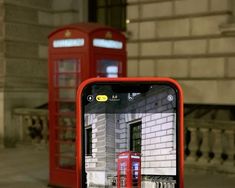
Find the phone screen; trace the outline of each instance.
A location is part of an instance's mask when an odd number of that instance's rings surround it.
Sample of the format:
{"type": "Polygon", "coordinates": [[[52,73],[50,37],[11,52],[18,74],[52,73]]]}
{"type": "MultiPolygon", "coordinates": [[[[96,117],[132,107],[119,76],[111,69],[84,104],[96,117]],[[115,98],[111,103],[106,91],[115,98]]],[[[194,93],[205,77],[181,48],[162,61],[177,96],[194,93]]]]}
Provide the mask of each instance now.
{"type": "Polygon", "coordinates": [[[96,187],[125,188],[136,187],[149,188],[153,187],[162,188],[173,188],[178,187],[178,161],[177,156],[178,148],[178,128],[177,130],[178,122],[178,96],[177,89],[171,84],[149,82],[147,83],[97,83],[89,85],[85,88],[82,96],[83,128],[83,158],[84,184],[90,188],[96,187]]]}

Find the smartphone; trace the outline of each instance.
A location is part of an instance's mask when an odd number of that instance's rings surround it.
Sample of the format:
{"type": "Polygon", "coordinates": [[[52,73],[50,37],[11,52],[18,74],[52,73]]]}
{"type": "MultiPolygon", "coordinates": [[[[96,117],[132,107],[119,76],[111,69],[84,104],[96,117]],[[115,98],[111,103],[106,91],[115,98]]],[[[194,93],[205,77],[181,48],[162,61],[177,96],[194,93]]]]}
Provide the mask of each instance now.
{"type": "Polygon", "coordinates": [[[77,100],[77,163],[78,188],[108,188],[183,188],[183,157],[184,153],[183,134],[183,102],[182,91],[178,83],[172,79],[166,78],[94,78],[83,82],[78,89],[77,100]]]}

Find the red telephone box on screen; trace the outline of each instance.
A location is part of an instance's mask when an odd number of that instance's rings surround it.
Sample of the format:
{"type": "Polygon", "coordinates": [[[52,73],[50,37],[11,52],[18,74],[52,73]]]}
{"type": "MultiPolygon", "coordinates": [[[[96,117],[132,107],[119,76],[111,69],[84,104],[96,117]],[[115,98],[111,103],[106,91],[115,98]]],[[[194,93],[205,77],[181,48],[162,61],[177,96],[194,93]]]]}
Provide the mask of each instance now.
{"type": "Polygon", "coordinates": [[[75,144],[76,140],[75,103],[75,98],[77,89],[82,80],[92,77],[122,77],[126,76],[126,40],[123,34],[112,28],[97,24],[87,24],[82,24],[71,25],[57,29],[49,35],[49,110],[50,154],[50,175],[49,184],[64,187],[75,187],[76,183],[76,175],[75,144]]]}
{"type": "Polygon", "coordinates": [[[141,155],[142,154],[129,151],[125,152],[123,152],[119,154],[118,158],[117,173],[117,188],[130,188],[134,187],[139,188],[141,187],[141,155]]]}

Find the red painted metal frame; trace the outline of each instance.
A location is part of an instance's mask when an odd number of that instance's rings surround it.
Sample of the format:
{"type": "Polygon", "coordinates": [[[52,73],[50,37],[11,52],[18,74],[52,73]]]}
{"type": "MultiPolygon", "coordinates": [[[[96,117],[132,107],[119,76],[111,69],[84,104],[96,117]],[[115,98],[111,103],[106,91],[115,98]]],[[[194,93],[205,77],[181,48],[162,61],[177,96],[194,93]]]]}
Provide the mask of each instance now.
{"type": "Polygon", "coordinates": [[[120,157],[120,155],[124,156],[128,156],[128,158],[118,158],[117,175],[117,188],[121,188],[120,181],[121,180],[120,167],[121,163],[124,162],[127,164],[126,167],[126,173],[125,171],[126,179],[126,188],[131,188],[133,187],[132,182],[133,184],[132,177],[133,179],[132,168],[132,163],[135,162],[139,163],[138,172],[138,184],[136,188],[141,188],[141,155],[139,152],[138,154],[134,152],[128,151],[127,152],[123,152],[119,154],[120,157]],[[139,159],[133,158],[132,160],[131,156],[138,156],[140,157],[139,159]]]}
{"type": "Polygon", "coordinates": [[[56,106],[55,107],[54,93],[55,95],[54,76],[54,64],[56,60],[65,59],[73,59],[75,58],[80,60],[80,67],[81,81],[82,81],[91,77],[97,77],[96,69],[97,71],[97,58],[109,59],[113,60],[117,60],[122,62],[122,72],[121,76],[126,77],[126,40],[124,35],[120,32],[110,27],[99,24],[85,23],[80,23],[59,28],[53,32],[49,36],[49,60],[48,64],[49,72],[48,70],[49,84],[48,86],[49,94],[49,144],[50,148],[49,153],[50,162],[49,171],[49,184],[61,187],[68,187],[72,188],[76,187],[76,170],[68,169],[63,169],[56,165],[56,144],[57,134],[55,130],[57,125],[56,124],[57,120],[56,120],[54,115],[56,106]],[[123,49],[111,49],[95,47],[93,46],[92,42],[94,38],[99,38],[103,39],[107,38],[123,42],[123,49]],[[60,39],[68,39],[70,38],[84,38],[85,42],[84,46],[78,47],[56,48],[53,47],[53,41],[60,39]],[[65,35],[67,31],[68,35],[65,35]]]}
{"type": "Polygon", "coordinates": [[[183,92],[180,85],[179,85],[177,81],[174,80],[169,78],[146,77],[142,78],[137,77],[135,78],[95,78],[89,79],[81,83],[81,84],[78,89],[77,94],[76,104],[77,110],[76,116],[77,120],[77,134],[76,138],[77,138],[76,142],[77,156],[76,160],[77,162],[77,187],[75,188],[84,188],[82,184],[82,179],[84,175],[83,173],[82,175],[83,164],[82,157],[83,159],[82,146],[83,142],[81,133],[83,132],[82,121],[83,112],[82,111],[82,94],[85,87],[90,84],[101,83],[106,83],[108,82],[113,83],[138,82],[143,82],[150,83],[148,82],[165,83],[173,84],[178,91],[179,102],[178,100],[178,118],[179,116],[178,123],[179,127],[178,152],[178,164],[179,170],[178,168],[179,182],[179,188],[184,188],[184,126],[183,105],[183,92]]]}
{"type": "MultiPolygon", "coordinates": [[[[63,59],[69,59],[72,57],[73,59],[82,60],[82,56],[78,54],[60,54],[59,58],[55,56],[51,56],[50,61],[50,69],[49,67],[50,73],[49,80],[49,121],[50,125],[49,128],[50,136],[49,134],[50,148],[50,157],[49,155],[50,161],[50,177],[49,175],[50,180],[49,184],[52,185],[70,187],[74,187],[76,184],[76,176],[75,169],[69,169],[59,168],[58,163],[57,148],[58,144],[57,142],[58,138],[57,139],[58,126],[57,121],[58,123],[58,118],[56,119],[55,117],[59,117],[58,113],[59,113],[56,104],[58,105],[60,101],[54,101],[59,97],[55,98],[56,93],[58,94],[59,86],[55,86],[53,82],[54,82],[54,77],[56,73],[54,71],[56,60],[63,59]],[[56,90],[54,87],[58,87],[56,90]]],[[[83,80],[85,79],[80,71],[80,75],[81,73],[80,79],[83,80]]],[[[75,98],[73,103],[75,104],[75,98]]],[[[73,88],[76,89],[76,86],[73,88]]],[[[76,71],[75,76],[77,73],[76,71]]]]}

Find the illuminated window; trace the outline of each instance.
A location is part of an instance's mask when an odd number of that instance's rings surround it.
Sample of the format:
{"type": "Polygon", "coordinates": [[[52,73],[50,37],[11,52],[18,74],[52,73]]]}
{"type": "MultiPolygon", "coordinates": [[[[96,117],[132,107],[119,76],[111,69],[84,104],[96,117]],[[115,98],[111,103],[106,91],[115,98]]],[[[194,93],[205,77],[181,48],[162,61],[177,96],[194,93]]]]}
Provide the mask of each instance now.
{"type": "Polygon", "coordinates": [[[89,21],[101,23],[121,30],[125,30],[126,28],[126,0],[89,0],[89,21]]]}
{"type": "Polygon", "coordinates": [[[109,66],[106,68],[107,76],[108,77],[114,77],[112,78],[117,77],[118,77],[118,67],[116,66],[109,66]]]}
{"type": "Polygon", "coordinates": [[[118,77],[121,72],[121,69],[119,67],[120,62],[115,60],[103,59],[104,60],[99,60],[97,63],[97,73],[98,77],[118,77]]]}
{"type": "Polygon", "coordinates": [[[53,47],[56,48],[71,47],[77,47],[84,46],[85,40],[83,39],[61,39],[57,40],[54,40],[53,43],[53,47]]]}
{"type": "Polygon", "coordinates": [[[113,49],[122,49],[123,45],[123,43],[119,41],[112,40],[102,39],[94,39],[93,42],[93,46],[98,47],[108,48],[113,49]]]}

